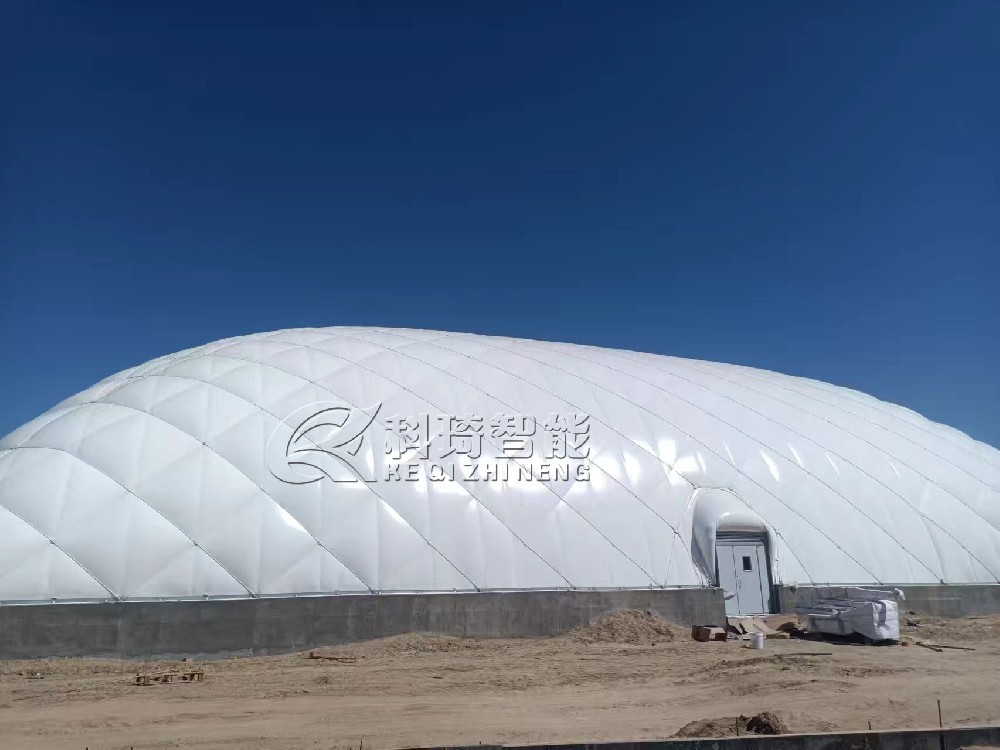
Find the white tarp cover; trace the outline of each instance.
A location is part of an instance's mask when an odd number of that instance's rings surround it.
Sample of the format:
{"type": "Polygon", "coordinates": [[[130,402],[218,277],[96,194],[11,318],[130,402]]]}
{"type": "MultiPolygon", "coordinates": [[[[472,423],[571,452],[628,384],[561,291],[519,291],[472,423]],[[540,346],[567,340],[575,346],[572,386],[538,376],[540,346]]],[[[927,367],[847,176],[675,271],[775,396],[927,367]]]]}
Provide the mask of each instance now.
{"type": "Polygon", "coordinates": [[[846,636],[857,633],[873,641],[899,640],[900,636],[897,600],[906,600],[900,590],[885,591],[845,587],[841,588],[818,588],[810,591],[808,606],[800,606],[796,601],[795,612],[799,615],[807,617],[807,630],[846,636]]]}
{"type": "Polygon", "coordinates": [[[745,367],[585,346],[406,329],[331,328],[288,330],[228,339],[164,357],[119,373],[69,399],[0,440],[0,601],[173,598],[379,591],[430,591],[703,585],[712,573],[692,558],[693,505],[697,488],[724,489],[767,527],[776,582],[877,584],[997,582],[1000,571],[1000,452],[905,409],[845,388],[745,367]],[[288,417],[317,402],[361,410],[381,405],[369,428],[384,437],[390,415],[464,415],[580,413],[590,414],[589,481],[427,481],[386,482],[282,481],[266,459],[269,438],[293,434],[288,417]]]}

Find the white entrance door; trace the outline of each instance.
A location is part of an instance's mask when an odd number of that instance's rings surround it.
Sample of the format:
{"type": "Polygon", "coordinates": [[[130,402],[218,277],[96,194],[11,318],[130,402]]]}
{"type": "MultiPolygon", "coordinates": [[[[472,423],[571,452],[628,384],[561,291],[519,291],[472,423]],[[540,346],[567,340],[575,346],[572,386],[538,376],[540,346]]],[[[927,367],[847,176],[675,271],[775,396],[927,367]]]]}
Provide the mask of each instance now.
{"type": "Polygon", "coordinates": [[[719,577],[719,585],[724,589],[727,615],[745,614],[758,614],[770,612],[770,589],[765,546],[762,540],[746,539],[722,539],[717,540],[716,548],[719,577]]]}

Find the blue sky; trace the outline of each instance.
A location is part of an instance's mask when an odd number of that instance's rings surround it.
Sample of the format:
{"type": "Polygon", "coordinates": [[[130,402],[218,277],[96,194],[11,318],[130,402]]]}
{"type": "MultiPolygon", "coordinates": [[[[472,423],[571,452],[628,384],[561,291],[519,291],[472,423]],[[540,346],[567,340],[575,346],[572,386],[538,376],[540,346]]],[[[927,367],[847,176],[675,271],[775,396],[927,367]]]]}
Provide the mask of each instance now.
{"type": "Polygon", "coordinates": [[[0,85],[0,435],[114,371],[168,352],[233,335],[297,326],[366,325],[421,327],[588,343],[753,365],[856,387],[1000,445],[1000,2],[968,0],[964,2],[329,3],[9,4],[0,19],[5,57],[0,85]]]}

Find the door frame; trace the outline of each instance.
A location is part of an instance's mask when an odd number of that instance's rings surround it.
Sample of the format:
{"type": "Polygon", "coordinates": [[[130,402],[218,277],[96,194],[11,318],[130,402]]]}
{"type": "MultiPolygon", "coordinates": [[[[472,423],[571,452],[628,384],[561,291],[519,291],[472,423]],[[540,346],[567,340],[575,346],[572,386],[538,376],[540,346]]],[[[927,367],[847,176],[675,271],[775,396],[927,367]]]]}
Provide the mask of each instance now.
{"type": "Polygon", "coordinates": [[[735,546],[741,544],[757,546],[762,545],[764,550],[765,568],[763,572],[766,576],[765,584],[768,592],[768,613],[774,613],[777,601],[776,596],[777,591],[772,574],[771,565],[770,536],[766,531],[758,533],[749,531],[731,531],[717,530],[715,541],[715,585],[721,588],[718,550],[719,542],[725,542],[725,546],[735,546]]]}

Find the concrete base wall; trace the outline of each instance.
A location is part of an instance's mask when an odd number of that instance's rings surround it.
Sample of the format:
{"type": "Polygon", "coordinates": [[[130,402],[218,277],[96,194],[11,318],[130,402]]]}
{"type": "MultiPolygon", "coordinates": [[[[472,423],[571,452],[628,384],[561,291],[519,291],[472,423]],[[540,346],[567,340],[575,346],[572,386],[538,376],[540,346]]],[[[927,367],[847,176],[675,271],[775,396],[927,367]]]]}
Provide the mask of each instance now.
{"type": "MultiPolygon", "coordinates": [[[[900,607],[901,611],[913,611],[919,614],[949,618],[996,614],[1000,613],[1000,584],[949,584],[947,585],[899,585],[895,586],[861,585],[862,587],[880,589],[897,588],[903,591],[905,598],[900,607]]],[[[780,612],[793,612],[796,600],[806,605],[812,593],[825,587],[809,587],[799,586],[793,591],[790,587],[782,586],[779,591],[780,612]]]]}
{"type": "Polygon", "coordinates": [[[627,609],[648,610],[680,625],[719,624],[726,622],[722,589],[693,588],[654,590],[542,591],[439,594],[402,594],[168,602],[139,602],[0,606],[0,659],[66,656],[144,657],[262,655],[365,640],[410,632],[423,632],[483,638],[546,636],[561,634],[606,613],[627,609]]]}
{"type": "Polygon", "coordinates": [[[857,732],[826,734],[793,734],[773,736],[749,736],[714,739],[672,739],[648,741],[536,745],[485,745],[438,748],[433,750],[971,750],[977,746],[989,746],[982,749],[995,748],[1000,741],[1000,726],[857,732]]]}

